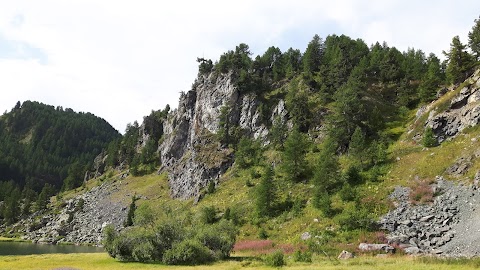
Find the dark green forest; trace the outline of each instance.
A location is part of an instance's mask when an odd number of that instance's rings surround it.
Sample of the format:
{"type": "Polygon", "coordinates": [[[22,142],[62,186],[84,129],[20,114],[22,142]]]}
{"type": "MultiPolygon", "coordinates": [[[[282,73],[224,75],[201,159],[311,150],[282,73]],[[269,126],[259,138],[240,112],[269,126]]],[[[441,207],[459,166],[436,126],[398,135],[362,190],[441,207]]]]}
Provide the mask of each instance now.
{"type": "Polygon", "coordinates": [[[22,103],[18,102],[11,111],[2,115],[0,120],[0,201],[7,202],[3,208],[8,210],[2,215],[9,221],[14,217],[18,217],[19,210],[29,214],[32,203],[36,202],[36,208],[41,209],[46,205],[46,201],[52,195],[60,190],[68,190],[82,185],[85,173],[91,166],[94,159],[112,141],[122,136],[106,121],[89,113],[78,113],[68,108],[50,106],[38,102],[26,101],[22,103]],[[25,198],[24,209],[20,209],[19,198],[25,198]]]}

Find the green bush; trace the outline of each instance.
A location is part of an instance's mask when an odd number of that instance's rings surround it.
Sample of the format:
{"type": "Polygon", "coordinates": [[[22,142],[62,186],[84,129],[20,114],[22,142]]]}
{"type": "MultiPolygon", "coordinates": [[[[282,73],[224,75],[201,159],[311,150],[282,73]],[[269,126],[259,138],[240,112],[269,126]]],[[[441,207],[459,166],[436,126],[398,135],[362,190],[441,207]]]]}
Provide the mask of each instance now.
{"type": "Polygon", "coordinates": [[[265,229],[264,228],[260,228],[258,235],[259,238],[262,239],[267,239],[268,237],[268,235],[265,229]]]}
{"type": "Polygon", "coordinates": [[[155,260],[155,246],[149,241],[145,241],[139,243],[135,245],[134,246],[132,250],[132,258],[134,261],[143,262],[150,262],[155,260]]]}
{"type": "Polygon", "coordinates": [[[237,231],[231,222],[226,221],[225,219],[220,222],[212,226],[206,226],[197,230],[196,238],[199,242],[212,251],[215,259],[223,259],[228,258],[230,254],[233,249],[235,243],[237,231]]]}
{"type": "Polygon", "coordinates": [[[213,206],[205,206],[207,207],[202,207],[200,211],[200,219],[201,223],[206,224],[212,224],[216,222],[216,215],[217,211],[215,207],[213,206]]]}
{"type": "Polygon", "coordinates": [[[438,142],[434,135],[433,130],[430,128],[426,128],[426,129],[423,136],[422,142],[423,146],[428,147],[432,147],[437,146],[438,142]]]}
{"type": "Polygon", "coordinates": [[[197,240],[184,240],[183,242],[177,243],[173,245],[172,249],[166,251],[162,258],[163,263],[170,265],[189,265],[204,264],[213,261],[213,257],[209,249],[203,245],[197,240]]]}
{"type": "Polygon", "coordinates": [[[187,227],[179,221],[173,220],[168,220],[161,223],[154,228],[152,227],[145,228],[134,226],[120,233],[116,232],[113,226],[109,225],[104,230],[104,247],[111,257],[124,261],[153,262],[158,262],[162,261],[167,264],[201,264],[229,257],[235,243],[238,232],[237,229],[231,221],[224,219],[215,224],[195,224],[187,227]]]}
{"type": "Polygon", "coordinates": [[[278,250],[270,254],[266,255],[264,261],[266,265],[274,267],[280,267],[286,265],[283,252],[280,250],[278,250]]]}
{"type": "Polygon", "coordinates": [[[298,250],[294,252],[293,257],[294,261],[297,262],[306,262],[311,263],[312,261],[312,253],[308,251],[301,252],[303,251],[300,250],[298,250]]]}

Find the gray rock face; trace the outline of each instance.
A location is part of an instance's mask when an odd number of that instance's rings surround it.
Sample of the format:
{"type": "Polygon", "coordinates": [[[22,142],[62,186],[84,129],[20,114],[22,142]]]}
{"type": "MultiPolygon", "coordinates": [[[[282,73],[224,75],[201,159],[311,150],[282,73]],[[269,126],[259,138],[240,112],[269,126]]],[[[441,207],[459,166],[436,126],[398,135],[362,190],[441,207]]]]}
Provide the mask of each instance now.
{"type": "Polygon", "coordinates": [[[465,157],[460,157],[460,158],[456,160],[454,164],[448,168],[447,167],[446,173],[447,173],[454,176],[460,176],[466,173],[471,166],[473,157],[471,156],[463,156],[465,157]]]}
{"type": "Polygon", "coordinates": [[[480,206],[480,192],[473,186],[467,186],[455,184],[438,176],[432,187],[438,195],[432,204],[426,205],[411,205],[408,200],[408,189],[397,187],[390,197],[396,204],[396,209],[391,211],[381,219],[380,224],[383,229],[389,231],[388,240],[389,244],[395,244],[403,248],[405,252],[409,254],[426,253],[445,256],[467,257],[480,255],[480,249],[477,244],[480,239],[480,214],[477,210],[480,206]]]}
{"type": "Polygon", "coordinates": [[[477,70],[468,80],[468,86],[464,87],[457,96],[452,99],[449,110],[438,114],[428,119],[426,126],[431,128],[440,143],[448,138],[455,136],[465,128],[474,126],[480,123],[480,70],[477,70]]]}
{"type": "MultiPolygon", "coordinates": [[[[220,177],[232,164],[233,158],[230,150],[218,143],[215,137],[219,130],[219,122],[222,107],[227,105],[230,110],[227,117],[232,126],[238,126],[246,136],[268,143],[268,129],[262,122],[262,115],[260,109],[260,103],[254,94],[241,94],[232,81],[231,74],[216,74],[212,73],[198,78],[194,89],[181,94],[178,108],[171,113],[164,125],[164,141],[159,147],[162,165],[161,171],[168,171],[171,194],[174,198],[186,199],[194,197],[199,198],[202,190],[212,181],[217,183],[220,177]]],[[[281,101],[274,111],[274,115],[286,116],[284,105],[281,101]]]]}

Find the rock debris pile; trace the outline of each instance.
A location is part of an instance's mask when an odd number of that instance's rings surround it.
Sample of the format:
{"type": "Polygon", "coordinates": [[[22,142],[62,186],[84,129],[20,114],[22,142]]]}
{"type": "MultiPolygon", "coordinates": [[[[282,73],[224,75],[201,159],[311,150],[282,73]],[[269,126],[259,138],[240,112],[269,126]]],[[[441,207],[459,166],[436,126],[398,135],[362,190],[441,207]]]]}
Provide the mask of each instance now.
{"type": "Polygon", "coordinates": [[[446,180],[441,177],[437,177],[436,182],[430,186],[435,195],[433,203],[422,205],[414,205],[409,202],[410,188],[397,187],[389,197],[398,204],[396,209],[392,210],[379,221],[382,228],[389,231],[388,240],[389,244],[396,245],[409,254],[430,254],[457,257],[470,257],[480,255],[480,245],[478,245],[480,238],[480,191],[475,186],[458,184],[446,180]]]}

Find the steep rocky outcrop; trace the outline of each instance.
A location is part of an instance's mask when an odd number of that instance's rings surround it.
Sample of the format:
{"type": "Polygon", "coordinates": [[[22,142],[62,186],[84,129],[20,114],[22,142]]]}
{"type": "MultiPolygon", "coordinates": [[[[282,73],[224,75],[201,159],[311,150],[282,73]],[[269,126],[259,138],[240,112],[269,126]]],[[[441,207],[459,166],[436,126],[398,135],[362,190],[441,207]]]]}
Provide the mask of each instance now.
{"type": "Polygon", "coordinates": [[[449,107],[446,111],[436,114],[430,115],[425,127],[430,127],[433,131],[438,141],[441,142],[451,137],[453,137],[466,128],[474,126],[480,123],[480,70],[477,70],[464,84],[465,86],[460,91],[451,101],[449,107]]]}
{"type": "MultiPolygon", "coordinates": [[[[228,108],[227,118],[231,126],[238,127],[244,135],[267,142],[268,129],[262,121],[259,101],[253,93],[240,93],[232,78],[232,74],[221,74],[212,73],[205,75],[200,75],[196,82],[194,89],[181,94],[178,108],[172,112],[164,123],[164,137],[163,142],[159,147],[162,166],[160,170],[166,170],[168,174],[172,197],[186,199],[193,197],[199,198],[202,189],[206,187],[210,181],[218,183],[221,175],[229,168],[233,161],[232,151],[220,143],[216,137],[219,130],[219,123],[222,107],[228,108]]],[[[286,113],[284,104],[282,100],[273,110],[272,117],[278,115],[285,119],[286,113]]]]}

